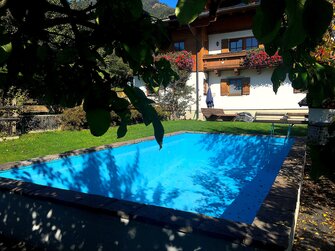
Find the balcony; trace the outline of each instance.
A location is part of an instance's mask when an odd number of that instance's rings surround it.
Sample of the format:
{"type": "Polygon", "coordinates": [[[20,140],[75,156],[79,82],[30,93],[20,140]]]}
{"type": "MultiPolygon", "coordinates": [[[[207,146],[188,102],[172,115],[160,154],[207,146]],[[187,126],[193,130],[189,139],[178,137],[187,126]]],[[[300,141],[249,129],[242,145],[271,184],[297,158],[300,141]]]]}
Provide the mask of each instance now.
{"type": "Polygon", "coordinates": [[[246,50],[239,52],[229,52],[211,55],[204,55],[203,58],[204,71],[213,71],[218,73],[224,70],[234,70],[235,73],[238,74],[240,69],[256,69],[260,74],[261,68],[276,67],[282,63],[282,58],[277,51],[274,55],[270,56],[261,48],[256,48],[258,49],[246,50]]]}
{"type": "Polygon", "coordinates": [[[244,51],[240,51],[242,52],[233,52],[223,53],[211,55],[204,55],[203,57],[204,69],[205,71],[226,70],[239,69],[246,68],[242,66],[247,53],[248,52],[244,51]]]}

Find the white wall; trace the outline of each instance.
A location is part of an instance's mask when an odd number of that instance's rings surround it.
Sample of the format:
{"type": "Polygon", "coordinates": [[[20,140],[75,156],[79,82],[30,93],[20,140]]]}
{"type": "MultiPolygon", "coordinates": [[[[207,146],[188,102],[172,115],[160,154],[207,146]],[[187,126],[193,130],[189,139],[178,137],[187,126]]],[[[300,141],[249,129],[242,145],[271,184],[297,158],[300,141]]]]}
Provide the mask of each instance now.
{"type": "Polygon", "coordinates": [[[214,34],[208,36],[209,46],[209,54],[216,54],[221,53],[221,43],[222,39],[231,39],[245,37],[249,37],[254,36],[252,32],[252,30],[242,30],[244,31],[239,31],[226,33],[214,34]],[[218,41],[218,46],[217,44],[218,41]]]}
{"type": "Polygon", "coordinates": [[[143,81],[138,77],[136,76],[134,76],[133,81],[134,86],[139,87],[145,94],[146,92],[146,88],[143,81]]]}
{"type": "MultiPolygon", "coordinates": [[[[196,118],[195,114],[196,108],[196,74],[195,72],[191,72],[190,77],[186,84],[193,87],[194,89],[193,96],[194,102],[190,104],[186,111],[186,119],[194,119],[196,118]]],[[[202,102],[205,102],[206,96],[203,96],[203,82],[207,75],[203,72],[198,72],[199,84],[199,91],[202,90],[199,93],[199,113],[201,112],[200,109],[201,100],[205,100],[202,102]]],[[[134,77],[134,86],[139,87],[145,94],[146,92],[146,88],[143,81],[137,77],[134,77]]],[[[157,100],[153,97],[147,97],[157,102],[157,100]]]]}
{"type": "MultiPolygon", "coordinates": [[[[268,109],[283,110],[306,110],[306,107],[301,107],[297,104],[307,95],[303,93],[294,93],[290,81],[286,79],[285,83],[279,88],[277,94],[274,93],[271,80],[271,77],[273,69],[262,69],[260,74],[253,69],[249,69],[247,70],[241,70],[240,75],[236,77],[232,71],[221,71],[221,76],[216,76],[213,71],[209,73],[200,72],[198,73],[199,85],[199,117],[202,119],[201,108],[207,108],[206,99],[206,95],[203,95],[203,82],[206,78],[210,86],[214,101],[214,107],[223,109],[229,113],[244,111],[255,112],[249,110],[264,110],[268,109]],[[221,79],[234,78],[239,78],[242,77],[250,77],[250,94],[241,96],[221,96],[220,87],[221,79]]],[[[186,111],[186,119],[195,119],[196,103],[192,103],[186,111]]],[[[196,73],[192,72],[188,81],[187,84],[196,88],[196,73]]],[[[138,78],[134,79],[135,86],[140,87],[146,94],[146,90],[143,84],[138,78]]],[[[196,90],[193,94],[194,100],[196,100],[196,90]]]]}
{"type": "MultiPolygon", "coordinates": [[[[306,109],[299,107],[298,102],[305,97],[306,94],[300,93],[293,93],[293,89],[289,80],[287,78],[283,85],[279,87],[277,94],[275,94],[272,88],[271,76],[273,69],[263,69],[259,75],[256,70],[251,69],[247,70],[241,70],[240,76],[234,76],[233,71],[222,71],[221,76],[217,76],[212,72],[210,72],[208,81],[211,87],[214,101],[214,108],[233,109],[241,110],[246,109],[306,109]],[[235,77],[250,77],[251,86],[250,89],[250,95],[236,96],[221,96],[220,91],[220,85],[221,79],[232,78],[235,77]]],[[[205,102],[206,96],[203,95],[202,86],[199,93],[202,97],[200,103],[200,107],[207,107],[205,102]]]]}
{"type": "MultiPolygon", "coordinates": [[[[198,72],[199,89],[199,113],[200,111],[202,101],[205,102],[206,96],[203,96],[203,82],[205,78],[206,80],[206,74],[203,72],[198,72]],[[201,89],[202,92],[200,92],[201,89]]],[[[186,84],[194,87],[194,90],[193,97],[196,102],[196,72],[192,72],[189,79],[186,84]]],[[[193,119],[194,118],[195,118],[194,112],[196,111],[196,103],[194,103],[190,105],[188,110],[187,111],[188,113],[187,118],[193,119]]]]}

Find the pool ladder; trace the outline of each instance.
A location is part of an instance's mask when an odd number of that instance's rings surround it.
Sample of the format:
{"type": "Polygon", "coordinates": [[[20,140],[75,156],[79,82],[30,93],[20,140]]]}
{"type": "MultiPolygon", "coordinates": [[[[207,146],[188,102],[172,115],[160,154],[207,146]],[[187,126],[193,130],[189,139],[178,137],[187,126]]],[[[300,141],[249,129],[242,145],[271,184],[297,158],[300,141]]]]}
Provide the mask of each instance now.
{"type": "MultiPolygon", "coordinates": [[[[290,124],[292,123],[288,124],[288,128],[287,133],[285,139],[285,141],[289,139],[291,132],[291,130],[294,125],[295,124],[290,124]]],[[[275,124],[273,121],[271,127],[270,131],[270,135],[272,138],[275,134],[275,124]]]]}

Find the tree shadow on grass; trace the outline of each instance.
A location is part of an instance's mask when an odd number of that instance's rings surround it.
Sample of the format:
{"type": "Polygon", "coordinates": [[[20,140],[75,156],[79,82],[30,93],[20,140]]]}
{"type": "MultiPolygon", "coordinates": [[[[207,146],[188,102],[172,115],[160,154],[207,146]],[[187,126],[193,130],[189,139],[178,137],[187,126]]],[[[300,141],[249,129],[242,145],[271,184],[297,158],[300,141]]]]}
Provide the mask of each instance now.
{"type": "MultiPolygon", "coordinates": [[[[232,122],[229,126],[225,126],[224,122],[222,122],[222,129],[214,129],[211,127],[207,127],[202,130],[215,133],[242,134],[265,135],[270,135],[271,125],[272,127],[271,123],[258,123],[236,122],[232,122]],[[240,128],[239,126],[240,124],[244,125],[240,128]],[[248,124],[248,127],[244,126],[248,124]]],[[[304,137],[307,136],[307,127],[305,126],[298,125],[294,125],[291,130],[290,136],[300,137],[304,137]]],[[[287,124],[275,124],[275,135],[278,135],[287,136],[288,126],[287,124]]]]}

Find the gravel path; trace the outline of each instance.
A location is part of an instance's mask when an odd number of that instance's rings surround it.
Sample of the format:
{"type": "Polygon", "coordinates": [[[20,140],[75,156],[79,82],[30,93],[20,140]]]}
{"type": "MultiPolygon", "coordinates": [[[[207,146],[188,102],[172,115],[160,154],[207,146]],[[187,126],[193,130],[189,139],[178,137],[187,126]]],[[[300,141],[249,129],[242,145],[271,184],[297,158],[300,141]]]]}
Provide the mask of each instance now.
{"type": "Polygon", "coordinates": [[[308,174],[309,168],[307,165],[306,174],[303,183],[301,198],[300,211],[298,217],[297,225],[293,250],[298,251],[316,250],[327,251],[335,250],[335,176],[325,177],[323,176],[316,181],[312,180],[308,174]]]}

